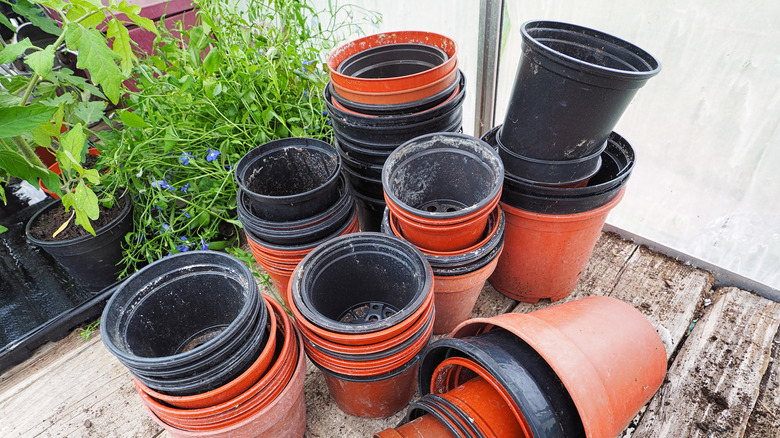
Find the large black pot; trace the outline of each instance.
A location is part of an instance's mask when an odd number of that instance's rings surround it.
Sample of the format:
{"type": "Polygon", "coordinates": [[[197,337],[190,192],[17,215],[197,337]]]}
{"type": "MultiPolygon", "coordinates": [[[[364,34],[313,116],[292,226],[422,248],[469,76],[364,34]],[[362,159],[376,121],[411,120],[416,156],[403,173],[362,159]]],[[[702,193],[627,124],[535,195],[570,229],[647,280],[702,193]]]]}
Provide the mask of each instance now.
{"type": "Polygon", "coordinates": [[[115,282],[122,269],[118,265],[122,257],[121,246],[127,233],[131,231],[133,223],[132,218],[132,203],[127,197],[123,197],[118,200],[122,209],[119,215],[108,224],[95,230],[95,235],[87,235],[64,241],[47,241],[34,238],[29,231],[41,215],[62,204],[58,201],[51,203],[43,208],[30,219],[25,228],[25,232],[28,240],[41,248],[57,260],[73,277],[84,289],[92,292],[101,290],[115,282]]]}
{"type": "Polygon", "coordinates": [[[635,94],[649,79],[660,71],[660,63],[644,50],[628,42],[599,31],[571,24],[548,21],[528,21],[521,26],[522,42],[522,54],[500,138],[502,143],[510,150],[522,156],[542,160],[572,160],[590,155],[603,145],[635,94]]]}

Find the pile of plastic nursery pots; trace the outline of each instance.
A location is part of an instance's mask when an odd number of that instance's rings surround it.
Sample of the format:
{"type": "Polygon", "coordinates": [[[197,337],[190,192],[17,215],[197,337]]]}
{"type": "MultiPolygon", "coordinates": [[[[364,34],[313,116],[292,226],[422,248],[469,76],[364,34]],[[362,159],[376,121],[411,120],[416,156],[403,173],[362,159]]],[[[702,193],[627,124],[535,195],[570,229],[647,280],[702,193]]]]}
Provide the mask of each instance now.
{"type": "Polygon", "coordinates": [[[406,241],[380,233],[365,232],[338,237],[320,246],[306,256],[295,271],[289,287],[287,301],[304,340],[305,351],[312,362],[323,372],[330,394],[342,411],[361,417],[384,418],[400,410],[408,404],[414,393],[420,352],[428,343],[432,335],[434,316],[431,268],[420,252],[406,241]]]}
{"type": "Polygon", "coordinates": [[[666,356],[663,343],[651,324],[633,307],[619,300],[605,297],[590,297],[526,314],[509,313],[491,318],[469,320],[458,326],[450,337],[436,341],[425,349],[420,360],[419,387],[422,397],[411,404],[402,426],[377,433],[374,438],[489,436],[499,438],[557,438],[617,436],[663,383],[666,369],[666,356]]]}
{"type": "Polygon", "coordinates": [[[430,32],[404,31],[372,35],[352,41],[336,48],[330,55],[327,62],[330,73],[330,81],[325,91],[325,100],[334,130],[335,143],[344,163],[343,171],[354,188],[362,231],[379,231],[382,214],[385,206],[382,194],[381,172],[383,164],[392,151],[401,144],[420,135],[437,132],[455,132],[461,130],[462,107],[465,97],[465,78],[458,68],[457,45],[450,38],[430,32]]]}
{"type": "Polygon", "coordinates": [[[252,274],[243,262],[227,254],[210,251],[196,251],[169,256],[140,270],[122,284],[107,304],[101,319],[102,339],[108,350],[124,364],[135,378],[135,385],[144,405],[156,421],[174,436],[257,436],[300,437],[304,434],[306,418],[303,385],[306,366],[302,343],[285,310],[272,299],[260,294],[252,274]]]}
{"type": "Polygon", "coordinates": [[[383,221],[383,232],[403,238],[414,245],[423,253],[433,269],[435,281],[435,304],[437,315],[434,327],[434,334],[447,333],[469,316],[485,282],[495,269],[502,251],[504,234],[504,216],[499,205],[504,177],[503,165],[495,149],[477,138],[457,133],[438,133],[420,136],[405,143],[392,153],[384,165],[382,179],[387,207],[383,221]]]}
{"type": "Polygon", "coordinates": [[[648,53],[632,44],[602,32],[570,24],[547,21],[530,21],[521,26],[523,50],[504,123],[487,133],[483,138],[498,149],[506,170],[503,194],[501,202],[506,216],[506,237],[504,253],[490,281],[497,290],[513,299],[530,302],[546,299],[557,300],[572,292],[592,252],[608,213],[620,202],[634,163],[634,153],[628,142],[612,130],[635,94],[649,79],[660,71],[660,64],[648,53]]]}
{"type": "Polygon", "coordinates": [[[289,138],[269,142],[252,150],[243,157],[236,166],[235,177],[239,187],[237,197],[238,217],[242,224],[255,259],[267,271],[279,293],[284,296],[290,276],[297,265],[309,251],[320,244],[336,236],[358,231],[359,226],[354,199],[348,182],[341,173],[341,160],[332,145],[318,140],[306,138],[289,138]]]}

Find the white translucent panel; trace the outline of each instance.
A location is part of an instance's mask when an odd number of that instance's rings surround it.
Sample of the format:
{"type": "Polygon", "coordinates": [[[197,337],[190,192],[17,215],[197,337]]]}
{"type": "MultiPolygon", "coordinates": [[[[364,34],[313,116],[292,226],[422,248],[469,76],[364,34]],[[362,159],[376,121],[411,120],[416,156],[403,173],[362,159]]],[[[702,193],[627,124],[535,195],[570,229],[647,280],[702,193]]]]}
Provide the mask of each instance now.
{"type": "Polygon", "coordinates": [[[503,121],[521,50],[520,25],[525,21],[542,19],[569,22],[604,31],[633,43],[655,55],[664,68],[639,91],[615,129],[635,148],[638,160],[623,201],[610,215],[607,222],[778,289],[780,278],[780,2],[773,0],[738,2],[721,0],[675,1],[606,0],[570,1],[507,1],[496,107],[496,123],[503,121]]]}
{"type": "MultiPolygon", "coordinates": [[[[381,0],[351,0],[338,3],[355,5],[366,10],[379,12],[382,16],[382,21],[375,26],[371,25],[363,25],[363,34],[368,35],[383,32],[406,30],[415,30],[439,33],[453,39],[458,45],[458,54],[459,68],[463,71],[466,78],[466,97],[463,107],[463,131],[468,134],[473,134],[475,107],[475,97],[479,90],[475,90],[479,20],[479,0],[425,0],[421,1],[399,0],[395,1],[381,0]]],[[[316,0],[311,3],[321,9],[327,9],[328,0],[316,0]]],[[[359,9],[354,9],[355,17],[362,15],[359,9]]]]}

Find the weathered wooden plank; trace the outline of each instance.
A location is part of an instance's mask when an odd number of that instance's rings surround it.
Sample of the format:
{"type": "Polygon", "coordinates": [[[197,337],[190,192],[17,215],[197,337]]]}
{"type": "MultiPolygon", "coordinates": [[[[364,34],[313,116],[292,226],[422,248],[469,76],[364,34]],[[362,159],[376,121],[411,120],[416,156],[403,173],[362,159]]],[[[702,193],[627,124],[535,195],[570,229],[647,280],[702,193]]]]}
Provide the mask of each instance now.
{"type": "MultiPolygon", "coordinates": [[[[84,342],[73,332],[63,343],[73,347],[65,353],[51,359],[38,358],[47,365],[31,371],[20,372],[5,382],[0,397],[0,436],[6,437],[53,436],[83,437],[149,437],[157,434],[161,430],[145,412],[135,392],[129,372],[102,345],[99,334],[95,334],[89,341],[84,342]]],[[[62,353],[61,348],[52,348],[48,353],[57,352],[62,353]]]]}
{"type": "Polygon", "coordinates": [[[776,334],[773,343],[770,364],[761,381],[760,386],[760,393],[753,411],[748,421],[745,438],[764,438],[769,437],[780,438],[780,329],[776,334]]]}
{"type": "Polygon", "coordinates": [[[705,312],[682,347],[667,375],[667,381],[651,401],[632,437],[742,437],[758,396],[760,382],[769,362],[772,340],[780,324],[780,304],[734,288],[729,288],[717,292],[715,302],[705,312]]]}

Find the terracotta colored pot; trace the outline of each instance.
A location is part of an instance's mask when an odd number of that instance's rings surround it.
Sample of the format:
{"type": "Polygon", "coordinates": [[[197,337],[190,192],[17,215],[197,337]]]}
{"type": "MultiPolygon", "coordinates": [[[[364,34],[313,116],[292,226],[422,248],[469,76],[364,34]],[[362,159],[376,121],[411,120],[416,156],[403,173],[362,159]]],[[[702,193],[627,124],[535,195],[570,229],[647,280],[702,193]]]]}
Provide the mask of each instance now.
{"type": "Polygon", "coordinates": [[[469,317],[486,281],[494,271],[500,259],[500,252],[493,260],[485,266],[473,272],[456,276],[444,276],[434,275],[434,297],[436,312],[436,318],[433,329],[434,334],[448,333],[458,325],[469,317]]]}
{"type": "Polygon", "coordinates": [[[481,377],[476,377],[463,384],[441,395],[445,399],[449,400],[463,412],[470,419],[474,422],[477,428],[487,436],[492,436],[498,438],[514,438],[523,436],[523,431],[512,412],[512,402],[505,400],[493,386],[481,377]]]}
{"type": "Polygon", "coordinates": [[[200,394],[189,396],[172,396],[155,391],[147,387],[136,379],[136,385],[144,392],[155,399],[165,402],[172,406],[186,409],[201,408],[217,405],[233,398],[244,392],[256,383],[264,374],[270,365],[276,349],[277,319],[276,314],[279,310],[278,306],[272,298],[263,295],[266,305],[277,310],[268,313],[268,319],[267,340],[255,362],[242,374],[222,387],[200,394]]]}
{"type": "Polygon", "coordinates": [[[400,426],[394,429],[387,429],[381,432],[374,434],[372,438],[456,438],[446,426],[432,415],[426,414],[400,426]]]}
{"type": "Polygon", "coordinates": [[[419,360],[415,359],[391,373],[362,379],[353,377],[335,374],[325,371],[324,375],[327,386],[332,397],[341,410],[348,414],[361,417],[376,418],[385,418],[399,411],[408,404],[415,392],[419,360]]]}
{"type": "Polygon", "coordinates": [[[370,92],[362,91],[358,91],[346,88],[333,81],[333,77],[331,74],[331,79],[334,90],[337,94],[346,99],[363,104],[382,105],[399,104],[417,101],[427,98],[443,91],[450,87],[454,82],[458,80],[458,74],[457,61],[451,69],[447,71],[445,75],[434,81],[412,88],[394,91],[370,92]]]}
{"type": "Polygon", "coordinates": [[[437,81],[443,77],[457,66],[457,45],[452,39],[435,33],[415,31],[400,31],[370,35],[342,45],[333,50],[329,56],[327,62],[331,80],[333,84],[349,90],[364,92],[394,92],[416,88],[437,81]],[[438,47],[446,53],[448,58],[444,63],[425,71],[416,74],[391,78],[361,78],[344,75],[338,72],[338,68],[341,63],[352,55],[373,47],[398,43],[418,43],[438,47]]]}
{"type": "Polygon", "coordinates": [[[276,316],[278,327],[277,339],[283,339],[281,345],[277,345],[277,353],[274,357],[274,362],[265,374],[250,388],[232,399],[222,403],[202,408],[190,409],[175,408],[161,403],[148,395],[137,381],[136,386],[143,403],[163,421],[178,428],[195,430],[202,429],[208,430],[217,429],[224,426],[226,421],[238,421],[249,416],[258,409],[262,409],[274,400],[287,385],[301,359],[299,356],[303,353],[303,347],[299,334],[295,331],[289,318],[281,305],[270,299],[271,305],[276,316]]]}
{"type": "MultiPolygon", "coordinates": [[[[455,83],[455,89],[445,100],[438,104],[422,111],[410,112],[406,112],[401,114],[412,114],[419,115],[424,114],[428,111],[433,111],[443,106],[456,98],[460,92],[460,85],[455,83]]],[[[383,117],[376,114],[367,114],[355,111],[344,106],[336,96],[331,95],[330,103],[340,110],[350,114],[366,117],[383,117]]]]}
{"type": "Polygon", "coordinates": [[[540,299],[558,300],[570,294],[574,289],[587,264],[608,214],[620,201],[625,191],[624,187],[612,201],[596,209],[580,213],[564,215],[553,215],[534,213],[518,209],[503,203],[501,205],[506,217],[505,234],[505,246],[495,271],[489,280],[492,286],[504,295],[515,300],[535,303],[540,299]]]}
{"type": "Polygon", "coordinates": [[[663,344],[655,329],[641,313],[625,302],[610,297],[589,297],[525,314],[509,313],[490,318],[480,318],[467,321],[455,329],[452,336],[456,338],[471,336],[499,327],[513,333],[537,351],[557,374],[574,402],[588,437],[617,436],[658,389],[663,382],[666,370],[666,356],[663,344]]]}
{"type": "Polygon", "coordinates": [[[300,438],[304,436],[306,428],[306,408],[303,387],[306,373],[305,358],[302,348],[299,348],[297,365],[294,373],[288,384],[283,389],[271,402],[262,408],[252,412],[250,416],[224,425],[213,430],[193,431],[177,428],[163,421],[145,404],[147,410],[155,421],[175,437],[235,437],[239,438],[260,437],[300,438]]]}

